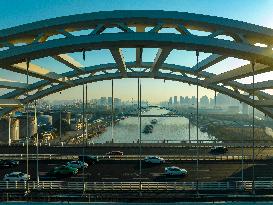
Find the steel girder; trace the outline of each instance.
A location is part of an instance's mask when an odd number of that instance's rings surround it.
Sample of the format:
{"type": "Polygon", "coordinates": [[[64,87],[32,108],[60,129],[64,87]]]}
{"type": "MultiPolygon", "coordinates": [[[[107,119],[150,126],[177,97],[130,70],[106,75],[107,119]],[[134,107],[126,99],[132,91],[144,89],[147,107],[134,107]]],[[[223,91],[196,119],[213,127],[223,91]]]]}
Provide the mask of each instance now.
{"type": "MultiPolygon", "coordinates": [[[[22,100],[21,99],[21,103],[29,103],[35,100],[40,99],[51,94],[85,83],[91,83],[99,81],[115,79],[120,79],[124,76],[120,73],[105,73],[107,74],[94,75],[83,78],[79,78],[75,80],[73,80],[71,85],[61,84],[55,85],[43,90],[36,93],[22,100]]],[[[198,79],[198,84],[203,87],[214,90],[221,93],[225,94],[242,102],[246,103],[252,106],[252,99],[248,96],[242,94],[224,86],[216,85],[210,85],[206,84],[205,80],[198,79]]],[[[160,72],[155,78],[160,79],[170,80],[197,85],[197,79],[193,77],[187,77],[189,76],[168,73],[164,73],[160,72]]],[[[116,64],[112,63],[107,64],[103,64],[86,68],[83,69],[86,74],[94,72],[106,71],[116,69],[116,64]]],[[[164,63],[162,66],[162,70],[168,70],[171,72],[175,72],[193,74],[193,71],[188,67],[164,63]]],[[[127,78],[149,78],[151,77],[149,72],[127,72],[127,78]]],[[[33,84],[29,86],[28,90],[31,91],[44,87],[50,84],[50,81],[43,80],[33,84]]],[[[27,91],[23,90],[16,90],[12,92],[2,96],[0,96],[0,99],[13,98],[23,95],[27,91]]],[[[258,103],[253,105],[257,109],[271,117],[273,117],[273,110],[267,106],[260,106],[258,103]]],[[[243,91],[247,92],[248,87],[247,87],[240,83],[233,81],[229,83],[229,86],[235,87],[243,91]]],[[[74,77],[78,75],[77,71],[71,71],[63,74],[63,76],[68,77],[74,77]]],[[[15,109],[14,107],[10,108],[6,108],[0,111],[0,116],[8,113],[15,109]]],[[[199,73],[199,77],[203,78],[215,75],[204,71],[199,73]]],[[[260,95],[265,98],[270,99],[268,94],[259,91],[255,93],[258,97],[260,95]]],[[[127,63],[128,68],[132,68],[137,67],[136,61],[127,63]]],[[[150,68],[153,63],[151,62],[143,62],[143,68],[150,68]]]]}
{"type": "MultiPolygon", "coordinates": [[[[259,98],[254,104],[249,96],[240,94],[240,92],[253,93],[251,85],[246,85],[233,81],[242,77],[246,77],[252,74],[247,65],[217,76],[204,70],[230,56],[260,63],[254,73],[264,73],[272,70],[273,62],[273,30],[268,28],[229,19],[188,13],[159,11],[110,11],[108,12],[100,12],[55,18],[18,26],[11,28],[0,30],[0,68],[26,74],[26,61],[49,56],[74,70],[62,74],[58,74],[31,63],[29,72],[32,76],[44,79],[28,86],[24,85],[1,83],[0,87],[17,89],[1,96],[1,100],[20,98],[18,104],[31,102],[55,92],[75,86],[85,82],[93,82],[115,78],[134,77],[167,79],[196,84],[196,78],[186,76],[188,74],[200,76],[199,85],[228,95],[253,106],[272,117],[272,96],[259,90],[272,89],[272,82],[259,82],[254,85],[255,95],[259,98]],[[96,49],[109,49],[116,63],[105,64],[89,67],[85,67],[65,53],[86,51],[96,49]],[[198,66],[188,67],[180,65],[172,65],[164,63],[169,54],[176,50],[202,51],[213,54],[200,62],[198,66]],[[143,48],[158,48],[158,52],[154,62],[142,62],[143,48]],[[136,48],[136,62],[125,62],[121,48],[136,48]],[[193,35],[192,30],[211,32],[206,36],[193,35]],[[91,29],[88,34],[76,35],[70,32],[85,30],[91,29]],[[103,33],[107,28],[117,28],[122,32],[103,33]],[[164,28],[174,28],[177,32],[160,33],[164,28]],[[230,37],[234,40],[217,39],[222,35],[230,37]],[[138,72],[132,68],[145,68],[147,72],[138,72]],[[35,93],[25,97],[26,91],[35,93]],[[107,73],[107,71],[115,69],[116,73],[107,73]],[[89,73],[90,77],[80,77],[89,73]],[[101,70],[106,74],[98,75],[101,70]],[[255,44],[264,44],[263,48],[255,44]],[[61,34],[64,38],[55,37],[61,34]],[[53,40],[49,39],[54,36],[53,40]]],[[[0,117],[16,108],[4,108],[0,113],[0,117]]]]}
{"type": "Polygon", "coordinates": [[[75,15],[68,16],[50,19],[22,25],[11,28],[0,30],[0,39],[10,43],[25,42],[30,42],[35,41],[39,42],[52,35],[57,34],[62,34],[68,36],[68,32],[87,29],[93,29],[98,33],[102,32],[107,27],[112,27],[117,26],[121,27],[141,25],[147,27],[153,27],[158,25],[161,27],[174,27],[179,29],[179,26],[183,25],[186,29],[194,29],[204,31],[213,32],[212,36],[218,35],[229,34],[235,38],[244,38],[254,42],[256,41],[262,43],[269,44],[273,43],[272,39],[273,35],[272,29],[243,22],[229,19],[217,17],[183,12],[169,11],[132,11],[106,11],[75,15]]]}
{"type": "MultiPolygon", "coordinates": [[[[35,59],[47,56],[53,56],[62,53],[75,52],[85,50],[107,49],[120,48],[134,48],[138,47],[147,48],[164,48],[163,51],[169,49],[201,51],[208,53],[216,53],[252,61],[253,59],[258,63],[273,66],[273,51],[266,48],[248,44],[238,43],[237,42],[201,36],[160,33],[142,33],[118,33],[110,34],[110,33],[93,36],[77,36],[47,41],[43,43],[36,43],[20,46],[11,47],[11,48],[0,52],[0,66],[4,67],[24,61],[26,59],[35,59]]],[[[167,52],[159,52],[161,54],[167,52]]]]}

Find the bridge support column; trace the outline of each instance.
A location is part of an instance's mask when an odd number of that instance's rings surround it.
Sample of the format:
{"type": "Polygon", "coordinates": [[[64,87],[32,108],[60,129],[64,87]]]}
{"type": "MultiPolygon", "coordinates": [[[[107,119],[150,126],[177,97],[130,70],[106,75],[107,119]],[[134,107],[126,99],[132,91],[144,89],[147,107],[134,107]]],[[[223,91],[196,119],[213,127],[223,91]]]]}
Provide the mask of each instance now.
{"type": "Polygon", "coordinates": [[[138,77],[138,99],[139,103],[138,101],[139,108],[138,106],[139,116],[139,175],[141,179],[142,171],[142,165],[141,161],[142,153],[142,149],[141,145],[142,141],[142,115],[141,110],[142,112],[142,106],[141,108],[142,104],[141,102],[142,98],[142,92],[140,79],[138,77]]]}
{"type": "Polygon", "coordinates": [[[35,126],[37,126],[36,141],[36,170],[37,184],[38,188],[39,186],[39,138],[38,129],[37,114],[37,103],[35,100],[35,108],[34,110],[35,114],[34,112],[35,120],[35,126]]]}
{"type": "MultiPolygon", "coordinates": [[[[196,133],[197,147],[196,152],[197,152],[196,169],[196,190],[198,197],[199,195],[199,83],[198,85],[199,78],[199,74],[197,73],[196,77],[197,85],[196,96],[197,94],[196,101],[196,133]]],[[[196,61],[197,70],[199,67],[199,51],[196,51],[196,61]]]]}
{"type": "MultiPolygon", "coordinates": [[[[26,156],[27,154],[26,159],[26,173],[28,177],[29,174],[29,145],[28,147],[29,143],[29,109],[28,111],[29,107],[29,103],[27,101],[26,103],[26,107],[25,105],[26,113],[26,156]]],[[[27,83],[26,98],[29,96],[29,89],[28,91],[29,83],[29,63],[30,65],[29,59],[26,59],[26,69],[27,67],[26,79],[27,83]]],[[[27,191],[29,190],[28,183],[27,184],[27,191]]]]}

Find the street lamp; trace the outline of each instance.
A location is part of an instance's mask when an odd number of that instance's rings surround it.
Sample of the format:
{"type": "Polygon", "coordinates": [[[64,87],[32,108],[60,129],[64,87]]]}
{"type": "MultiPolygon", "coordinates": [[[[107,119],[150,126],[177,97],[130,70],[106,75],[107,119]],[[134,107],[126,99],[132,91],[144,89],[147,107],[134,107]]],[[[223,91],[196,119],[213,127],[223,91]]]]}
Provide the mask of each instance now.
{"type": "Polygon", "coordinates": [[[9,147],[11,144],[11,114],[7,115],[9,116],[8,120],[8,124],[9,128],[8,133],[9,138],[8,141],[9,147]]]}
{"type": "Polygon", "coordinates": [[[188,126],[189,132],[189,144],[191,141],[191,132],[190,127],[191,129],[191,123],[192,113],[190,113],[189,118],[189,128],[188,126]]]}
{"type": "MultiPolygon", "coordinates": [[[[59,125],[60,123],[59,128],[59,136],[60,134],[59,139],[60,137],[59,141],[61,142],[62,138],[62,115],[61,110],[62,112],[61,108],[61,104],[60,106],[60,117],[59,115],[60,119],[59,125]]],[[[61,95],[61,92],[60,93],[61,95]]]]}

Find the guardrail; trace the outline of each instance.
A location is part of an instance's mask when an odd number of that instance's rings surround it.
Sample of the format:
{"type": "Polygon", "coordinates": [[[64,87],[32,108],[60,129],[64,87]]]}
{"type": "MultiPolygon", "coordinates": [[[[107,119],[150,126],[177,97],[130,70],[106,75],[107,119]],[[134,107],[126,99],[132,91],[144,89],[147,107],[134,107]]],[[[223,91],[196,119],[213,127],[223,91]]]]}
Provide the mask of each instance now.
{"type": "MultiPolygon", "coordinates": [[[[215,140],[197,140],[193,139],[189,141],[190,140],[169,140],[163,139],[161,140],[142,140],[142,143],[141,143],[143,147],[177,147],[200,146],[204,146],[208,147],[215,146],[241,147],[243,145],[242,144],[241,140],[236,140],[228,141],[224,142],[215,140]]],[[[113,142],[109,141],[98,143],[94,143],[91,138],[85,145],[85,146],[90,147],[103,147],[107,146],[116,147],[135,147],[139,146],[139,142],[136,140],[137,141],[128,142],[124,141],[113,142]]],[[[44,144],[40,143],[39,146],[42,147],[82,147],[82,144],[66,144],[62,142],[49,142],[48,144],[44,144]]],[[[273,145],[273,140],[254,140],[254,146],[257,147],[272,147],[273,145]]],[[[244,147],[252,147],[253,145],[253,141],[251,140],[244,140],[244,147]]],[[[13,143],[15,144],[11,144],[11,146],[19,147],[26,146],[25,142],[21,144],[17,143],[13,143]]],[[[6,147],[10,145],[4,144],[0,144],[1,147],[6,147]]],[[[34,145],[30,143],[29,146],[34,146],[34,145]]],[[[187,136],[186,139],[188,138],[187,136]]]]}
{"type": "MultiPolygon", "coordinates": [[[[252,155],[243,155],[245,156],[239,155],[199,155],[198,160],[206,161],[230,161],[243,160],[241,159],[248,160],[252,160],[252,155]]],[[[107,156],[103,155],[97,155],[99,160],[104,161],[113,160],[118,161],[131,160],[135,160],[144,159],[146,155],[142,155],[141,157],[138,155],[107,156]]],[[[78,155],[69,155],[47,154],[38,154],[38,160],[78,160],[78,155]]],[[[163,158],[168,161],[190,161],[197,160],[197,157],[196,155],[156,155],[163,158]]],[[[24,160],[28,159],[26,154],[25,154],[0,154],[0,159],[24,160]]],[[[255,154],[255,160],[266,160],[273,159],[273,156],[265,155],[261,155],[257,154],[256,156],[255,154]]],[[[37,159],[37,155],[35,154],[28,154],[28,158],[30,160],[35,160],[37,159]]]]}
{"type": "MultiPolygon", "coordinates": [[[[10,182],[0,181],[0,190],[58,190],[83,191],[192,191],[197,190],[197,182],[77,182],[55,181],[41,181],[38,183],[37,181],[19,182],[10,182]]],[[[198,182],[198,190],[202,191],[242,191],[240,190],[248,191],[252,190],[253,185],[252,181],[247,181],[241,182],[235,181],[237,182],[198,182]]],[[[273,181],[254,181],[254,190],[273,190],[273,181]]]]}

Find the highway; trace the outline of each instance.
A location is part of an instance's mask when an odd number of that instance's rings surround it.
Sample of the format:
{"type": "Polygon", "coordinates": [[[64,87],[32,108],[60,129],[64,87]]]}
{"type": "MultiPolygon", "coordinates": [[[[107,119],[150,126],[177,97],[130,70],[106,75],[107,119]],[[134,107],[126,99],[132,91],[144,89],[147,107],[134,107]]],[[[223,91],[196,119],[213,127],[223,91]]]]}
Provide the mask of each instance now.
{"type": "MultiPolygon", "coordinates": [[[[116,160],[101,160],[97,163],[89,166],[85,171],[84,180],[89,182],[98,181],[153,181],[159,182],[163,181],[172,181],[187,182],[196,181],[197,172],[196,171],[196,161],[168,161],[164,164],[158,165],[146,165],[143,161],[142,166],[142,174],[139,176],[139,166],[140,164],[138,160],[126,160],[122,161],[116,160]],[[164,174],[164,166],[177,166],[188,170],[188,176],[184,177],[166,177],[164,174]]],[[[209,182],[210,181],[216,182],[217,181],[241,181],[241,165],[240,161],[199,161],[199,170],[198,177],[199,181],[209,182]]],[[[257,161],[255,165],[255,180],[265,181],[268,180],[272,180],[273,174],[273,160],[271,161],[257,161]]],[[[68,160],[39,160],[39,172],[40,180],[53,180],[46,177],[47,172],[55,167],[66,163],[68,160]]],[[[20,161],[19,167],[15,168],[0,169],[0,179],[2,179],[5,174],[14,171],[19,171],[26,172],[26,161],[20,161]]],[[[244,164],[244,180],[252,180],[252,166],[249,162],[244,164]]],[[[29,173],[31,176],[31,180],[36,180],[36,160],[29,160],[29,173]]],[[[76,176],[66,178],[57,180],[72,181],[83,181],[83,172],[81,169],[76,176]]]]}
{"type": "MultiPolygon", "coordinates": [[[[122,147],[115,145],[116,146],[106,145],[84,147],[85,154],[104,156],[106,152],[116,150],[123,151],[125,156],[114,158],[110,158],[101,159],[99,163],[89,166],[85,171],[84,178],[81,170],[78,175],[69,178],[61,179],[67,181],[95,181],[135,181],[139,180],[146,181],[172,181],[187,182],[196,181],[197,177],[196,165],[197,153],[197,148],[193,146],[182,147],[176,146],[172,147],[146,146],[142,147],[142,154],[143,158],[148,155],[157,155],[162,156],[167,159],[166,163],[162,165],[148,166],[143,163],[141,177],[139,174],[139,147],[135,146],[128,146],[122,147]],[[177,166],[188,170],[188,176],[181,178],[166,177],[163,173],[166,166],[177,166]]],[[[241,181],[241,147],[230,147],[227,153],[223,155],[210,155],[210,147],[199,147],[199,164],[198,181],[241,181]]],[[[46,173],[55,167],[66,163],[70,159],[74,159],[83,153],[83,147],[78,147],[74,146],[68,147],[53,147],[43,146],[39,148],[39,173],[41,180],[51,180],[46,177],[46,173]],[[63,160],[59,160],[61,156],[63,160]]],[[[273,174],[273,149],[270,147],[255,147],[255,180],[272,180],[273,174]]],[[[0,180],[7,173],[14,171],[19,171],[26,172],[26,146],[2,146],[0,149],[0,158],[11,159],[20,159],[20,163],[19,167],[12,169],[0,169],[0,180]],[[10,157],[11,153],[15,156],[10,157]]],[[[244,147],[244,154],[248,160],[244,161],[244,180],[252,180],[252,147],[244,147]]],[[[29,145],[29,153],[32,154],[29,159],[29,173],[31,176],[31,180],[36,180],[36,147],[29,145]]]]}

